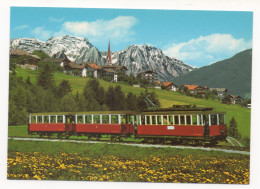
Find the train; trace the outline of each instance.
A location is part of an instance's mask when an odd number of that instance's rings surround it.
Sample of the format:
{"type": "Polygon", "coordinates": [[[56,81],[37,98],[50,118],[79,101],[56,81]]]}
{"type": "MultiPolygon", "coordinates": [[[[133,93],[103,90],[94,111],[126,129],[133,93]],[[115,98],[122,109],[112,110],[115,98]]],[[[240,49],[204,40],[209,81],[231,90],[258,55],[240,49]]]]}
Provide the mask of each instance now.
{"type": "Polygon", "coordinates": [[[178,109],[165,109],[140,112],[128,111],[103,111],[81,112],[40,113],[32,113],[29,115],[28,132],[29,135],[37,135],[41,137],[47,136],[48,137],[55,135],[59,138],[64,138],[68,139],[72,136],[84,136],[90,139],[110,138],[111,140],[118,141],[129,138],[140,139],[145,142],[160,143],[185,144],[194,144],[215,145],[221,141],[226,141],[227,133],[225,119],[225,112],[214,112],[212,108],[202,108],[198,109],[186,108],[178,109]]]}

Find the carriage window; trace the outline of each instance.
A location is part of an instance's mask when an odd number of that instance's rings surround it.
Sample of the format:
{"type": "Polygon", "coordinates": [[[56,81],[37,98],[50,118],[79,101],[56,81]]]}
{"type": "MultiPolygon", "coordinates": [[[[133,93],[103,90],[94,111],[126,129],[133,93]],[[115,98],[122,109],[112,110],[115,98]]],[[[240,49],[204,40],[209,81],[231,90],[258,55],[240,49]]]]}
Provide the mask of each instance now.
{"type": "Polygon", "coordinates": [[[197,115],[192,115],[192,123],[193,125],[197,125],[197,115]]]}
{"type": "Polygon", "coordinates": [[[169,124],[171,124],[172,126],[173,122],[173,116],[169,116],[169,124]]]}
{"type": "Polygon", "coordinates": [[[100,123],[100,115],[94,115],[94,123],[100,123]]]}
{"type": "Polygon", "coordinates": [[[221,124],[225,124],[224,118],[224,114],[219,114],[219,122],[220,126],[221,124]]]}
{"type": "Polygon", "coordinates": [[[111,123],[114,124],[118,124],[118,115],[111,115],[111,123]]]}
{"type": "Polygon", "coordinates": [[[109,122],[109,115],[103,115],[102,118],[102,123],[104,124],[108,124],[109,122]]]}
{"type": "Polygon", "coordinates": [[[121,117],[121,124],[125,124],[126,122],[126,116],[124,115],[120,115],[121,117]]]}
{"type": "Polygon", "coordinates": [[[203,124],[202,122],[203,125],[208,122],[209,122],[209,118],[207,114],[204,114],[203,117],[203,124]]]}
{"type": "Polygon", "coordinates": [[[156,116],[152,116],[152,124],[155,125],[156,125],[156,116]]]}
{"type": "Polygon", "coordinates": [[[168,123],[167,116],[163,116],[163,125],[167,125],[168,123]]]}
{"type": "Polygon", "coordinates": [[[92,123],[92,116],[90,115],[85,115],[85,123],[92,123]]]}
{"type": "Polygon", "coordinates": [[[44,116],[44,123],[49,123],[49,116],[44,116]]]}
{"type": "Polygon", "coordinates": [[[36,117],[35,116],[31,116],[31,123],[36,123],[36,117]]]}
{"type": "Polygon", "coordinates": [[[57,123],[63,123],[63,116],[57,116],[57,123]]]}
{"type": "Polygon", "coordinates": [[[141,118],[141,125],[145,125],[145,116],[142,115],[141,118]]]}
{"type": "Polygon", "coordinates": [[[75,123],[75,116],[73,115],[68,115],[64,118],[66,119],[66,123],[75,123]]]}
{"type": "Polygon", "coordinates": [[[51,123],[56,123],[56,116],[51,116],[51,123]]]}
{"type": "Polygon", "coordinates": [[[186,117],[186,123],[187,125],[191,125],[191,117],[192,116],[188,115],[186,117]]]}
{"type": "Polygon", "coordinates": [[[77,123],[83,123],[83,116],[81,115],[79,116],[77,116],[77,123]]]}
{"type": "Polygon", "coordinates": [[[184,125],[185,123],[185,118],[182,114],[180,117],[180,125],[184,125]]]}
{"type": "Polygon", "coordinates": [[[42,123],[42,116],[37,116],[37,123],[42,123]]]}
{"type": "Polygon", "coordinates": [[[146,125],[150,125],[151,124],[150,115],[146,116],[146,125]]]}
{"type": "Polygon", "coordinates": [[[177,115],[174,116],[175,124],[179,124],[179,116],[177,115]]]}
{"type": "Polygon", "coordinates": [[[158,126],[160,124],[162,124],[161,120],[162,122],[161,117],[162,116],[157,116],[157,122],[158,126]]]}
{"type": "Polygon", "coordinates": [[[211,115],[211,125],[217,125],[217,115],[211,115]]]}

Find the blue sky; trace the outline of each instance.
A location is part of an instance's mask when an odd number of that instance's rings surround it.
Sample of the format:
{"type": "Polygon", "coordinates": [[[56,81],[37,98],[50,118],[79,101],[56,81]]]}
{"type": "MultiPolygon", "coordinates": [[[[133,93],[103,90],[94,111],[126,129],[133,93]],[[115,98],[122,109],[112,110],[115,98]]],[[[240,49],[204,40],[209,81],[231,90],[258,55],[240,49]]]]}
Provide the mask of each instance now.
{"type": "Polygon", "coordinates": [[[166,55],[179,59],[193,66],[200,67],[228,58],[241,51],[252,47],[252,36],[253,12],[237,11],[198,11],[164,10],[122,9],[101,9],[69,8],[11,7],[11,13],[10,34],[11,38],[20,38],[31,37],[44,41],[53,36],[70,35],[89,38],[87,39],[101,51],[106,51],[109,38],[111,42],[111,50],[114,51],[122,50],[132,44],[148,44],[154,46],[163,50],[166,55]]]}

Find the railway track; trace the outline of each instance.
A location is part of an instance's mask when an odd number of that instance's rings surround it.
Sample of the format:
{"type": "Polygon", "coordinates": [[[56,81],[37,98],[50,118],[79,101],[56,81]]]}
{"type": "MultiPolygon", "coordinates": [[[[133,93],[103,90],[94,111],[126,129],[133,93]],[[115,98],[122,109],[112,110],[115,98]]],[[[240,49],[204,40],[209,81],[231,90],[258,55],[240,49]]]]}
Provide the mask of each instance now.
{"type": "Polygon", "coordinates": [[[69,139],[65,139],[45,138],[32,138],[26,137],[28,138],[18,137],[8,137],[8,139],[20,141],[37,141],[42,142],[46,141],[53,142],[61,142],[80,143],[102,143],[116,145],[114,144],[120,145],[124,145],[142,147],[146,147],[163,148],[167,148],[186,149],[202,150],[207,151],[217,151],[229,153],[241,154],[246,155],[250,155],[250,152],[246,149],[242,147],[232,146],[221,146],[207,147],[199,146],[179,145],[161,144],[143,143],[124,141],[119,142],[111,141],[103,141],[87,140],[69,139]]]}

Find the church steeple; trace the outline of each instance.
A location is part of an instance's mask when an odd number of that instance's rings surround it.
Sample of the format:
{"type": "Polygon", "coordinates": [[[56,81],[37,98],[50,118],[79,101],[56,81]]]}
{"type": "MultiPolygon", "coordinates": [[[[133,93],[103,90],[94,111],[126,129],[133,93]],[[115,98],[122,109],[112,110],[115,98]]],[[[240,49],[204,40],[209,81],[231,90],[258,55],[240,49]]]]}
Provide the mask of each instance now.
{"type": "Polygon", "coordinates": [[[110,40],[109,38],[108,50],[107,57],[106,64],[112,64],[111,58],[110,45],[110,40]]]}

